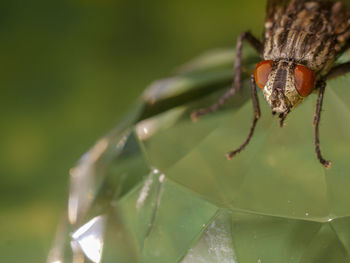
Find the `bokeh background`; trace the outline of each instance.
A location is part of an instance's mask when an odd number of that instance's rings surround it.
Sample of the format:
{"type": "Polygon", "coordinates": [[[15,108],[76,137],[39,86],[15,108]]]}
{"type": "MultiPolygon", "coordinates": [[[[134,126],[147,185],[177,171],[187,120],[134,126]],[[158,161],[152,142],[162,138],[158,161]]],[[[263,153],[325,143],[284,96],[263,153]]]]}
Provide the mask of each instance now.
{"type": "Polygon", "coordinates": [[[0,113],[1,119],[0,142],[0,208],[0,262],[45,262],[58,223],[65,209],[68,189],[68,172],[81,155],[91,147],[96,140],[110,130],[133,104],[146,86],[153,80],[169,76],[174,68],[207,50],[223,47],[233,47],[238,33],[249,28],[256,36],[261,36],[265,10],[265,1],[257,0],[235,1],[231,0],[215,1],[162,0],[144,1],[116,0],[73,0],[47,1],[41,0],[25,1],[9,0],[0,2],[0,113]]]}

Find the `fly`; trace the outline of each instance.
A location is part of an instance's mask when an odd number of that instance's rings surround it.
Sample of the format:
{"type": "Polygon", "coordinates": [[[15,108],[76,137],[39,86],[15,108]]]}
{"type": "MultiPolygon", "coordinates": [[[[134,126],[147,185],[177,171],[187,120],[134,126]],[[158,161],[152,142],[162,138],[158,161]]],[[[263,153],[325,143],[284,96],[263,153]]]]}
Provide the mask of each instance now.
{"type": "Polygon", "coordinates": [[[241,85],[242,41],[247,41],[259,53],[262,60],[256,67],[250,82],[254,116],[248,135],[242,144],[235,150],[228,153],[226,158],[230,159],[243,150],[249,143],[261,114],[257,95],[256,84],[262,91],[265,99],[270,106],[273,114],[278,114],[281,128],[288,114],[308,96],[312,93],[319,92],[313,121],[315,150],[317,158],[324,167],[330,168],[331,162],[325,159],[320,151],[319,126],[323,100],[327,79],[338,76],[350,71],[350,62],[335,66],[334,63],[337,58],[350,47],[350,13],[341,2],[334,2],[318,0],[268,0],[263,43],[249,32],[243,32],[238,38],[236,48],[236,58],[234,68],[234,78],[232,86],[218,102],[207,108],[193,112],[191,117],[195,120],[204,115],[215,111],[240,89],[241,85]]]}

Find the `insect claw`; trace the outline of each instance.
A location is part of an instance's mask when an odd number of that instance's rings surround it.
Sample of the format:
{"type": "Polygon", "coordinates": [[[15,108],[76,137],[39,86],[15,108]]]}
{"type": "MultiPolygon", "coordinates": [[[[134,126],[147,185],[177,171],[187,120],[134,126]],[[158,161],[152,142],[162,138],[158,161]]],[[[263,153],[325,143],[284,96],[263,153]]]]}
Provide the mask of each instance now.
{"type": "Polygon", "coordinates": [[[200,110],[198,111],[192,112],[190,115],[191,119],[194,123],[197,122],[201,114],[200,115],[200,110]]]}
{"type": "Polygon", "coordinates": [[[320,90],[313,122],[315,137],[314,145],[318,161],[328,170],[331,166],[331,162],[322,158],[319,139],[319,125],[322,107],[322,102],[326,85],[326,78],[335,77],[350,71],[350,62],[334,67],[335,58],[349,48],[347,45],[350,39],[350,14],[338,0],[331,4],[332,1],[310,0],[268,0],[268,11],[265,23],[266,32],[263,44],[248,32],[244,32],[239,36],[236,46],[236,55],[234,67],[234,78],[232,87],[224,94],[220,100],[211,106],[192,113],[191,117],[194,122],[200,117],[215,111],[225,103],[240,88],[242,80],[241,76],[242,70],[242,49],[243,41],[248,41],[260,54],[263,60],[257,64],[251,78],[252,99],[254,110],[254,119],[248,135],[243,143],[233,151],[227,153],[226,156],[229,160],[245,149],[254,133],[255,127],[260,115],[260,108],[256,89],[256,85],[261,88],[264,96],[270,107],[271,113],[278,117],[279,126],[283,128],[285,120],[291,109],[297,105],[314,90],[320,90]],[[326,25],[320,29],[319,25],[326,25]],[[304,58],[301,62],[299,58],[304,58]]]}
{"type": "Polygon", "coordinates": [[[331,167],[331,162],[329,161],[325,161],[325,163],[323,163],[323,164],[326,169],[330,169],[331,167]]]}
{"type": "Polygon", "coordinates": [[[197,110],[191,113],[190,116],[193,122],[197,122],[199,118],[211,112],[207,109],[200,109],[198,110],[197,110]]]}
{"type": "Polygon", "coordinates": [[[240,152],[236,150],[237,151],[228,152],[226,155],[227,159],[230,160],[238,153],[240,152]]]}

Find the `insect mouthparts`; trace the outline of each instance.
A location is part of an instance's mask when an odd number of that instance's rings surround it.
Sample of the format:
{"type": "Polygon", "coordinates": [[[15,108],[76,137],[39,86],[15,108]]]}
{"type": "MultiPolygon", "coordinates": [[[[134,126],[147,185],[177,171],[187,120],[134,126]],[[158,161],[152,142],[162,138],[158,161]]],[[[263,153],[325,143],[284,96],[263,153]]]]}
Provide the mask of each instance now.
{"type": "Polygon", "coordinates": [[[339,55],[347,50],[350,39],[350,13],[340,1],[334,2],[327,0],[269,0],[267,6],[267,14],[265,24],[265,31],[263,44],[249,32],[242,32],[237,41],[233,85],[221,99],[210,107],[197,111],[193,115],[198,117],[217,110],[222,105],[241,88],[242,56],[242,49],[243,41],[246,41],[255,48],[263,59],[256,67],[251,79],[250,84],[254,113],[254,117],[248,135],[241,146],[227,155],[231,158],[243,150],[248,144],[254,132],[257,122],[260,117],[260,108],[256,89],[256,85],[262,90],[265,98],[272,110],[273,115],[278,114],[281,127],[286,117],[292,109],[302,102],[304,98],[311,94],[314,90],[318,91],[317,105],[314,116],[315,150],[318,161],[326,168],[330,168],[330,162],[323,158],[320,150],[319,133],[319,125],[327,76],[337,73],[345,73],[350,71],[350,62],[333,67],[334,62],[339,55]]]}

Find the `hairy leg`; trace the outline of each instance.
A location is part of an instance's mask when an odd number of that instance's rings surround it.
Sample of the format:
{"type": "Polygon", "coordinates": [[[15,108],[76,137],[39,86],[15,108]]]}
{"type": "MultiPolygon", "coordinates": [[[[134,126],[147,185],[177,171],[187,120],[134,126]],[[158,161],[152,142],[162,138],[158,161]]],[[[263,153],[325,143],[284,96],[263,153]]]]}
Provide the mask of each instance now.
{"type": "Polygon", "coordinates": [[[350,72],[350,62],[348,62],[336,66],[331,69],[327,76],[327,79],[330,79],[335,78],[339,76],[343,75],[349,72],[350,72]]]}
{"type": "Polygon", "coordinates": [[[263,48],[263,44],[257,39],[249,32],[243,32],[239,37],[237,41],[236,50],[236,56],[234,68],[234,78],[232,86],[216,103],[207,108],[200,109],[196,111],[194,111],[191,115],[192,120],[196,121],[200,117],[209,113],[214,112],[220,107],[225,104],[225,102],[239,90],[241,86],[241,78],[242,56],[242,48],[244,39],[249,42],[260,54],[263,48]]]}
{"type": "Polygon", "coordinates": [[[249,133],[247,137],[241,146],[240,146],[235,150],[228,153],[227,152],[227,157],[228,159],[232,159],[235,155],[242,151],[248,144],[250,140],[253,135],[257,122],[260,117],[260,109],[259,102],[257,94],[255,80],[253,74],[250,81],[251,91],[251,92],[253,107],[254,113],[254,117],[249,133]]]}
{"type": "Polygon", "coordinates": [[[313,126],[314,124],[315,134],[315,142],[314,140],[315,146],[315,151],[318,159],[321,164],[327,168],[330,168],[331,164],[331,162],[327,160],[324,159],[321,153],[320,147],[319,132],[319,126],[321,115],[322,106],[325,88],[326,84],[323,80],[320,84],[319,89],[319,93],[317,101],[316,110],[314,115],[313,126]]]}

